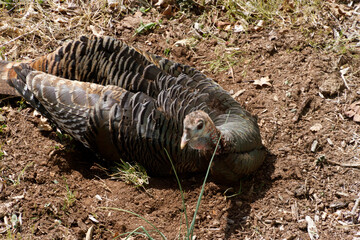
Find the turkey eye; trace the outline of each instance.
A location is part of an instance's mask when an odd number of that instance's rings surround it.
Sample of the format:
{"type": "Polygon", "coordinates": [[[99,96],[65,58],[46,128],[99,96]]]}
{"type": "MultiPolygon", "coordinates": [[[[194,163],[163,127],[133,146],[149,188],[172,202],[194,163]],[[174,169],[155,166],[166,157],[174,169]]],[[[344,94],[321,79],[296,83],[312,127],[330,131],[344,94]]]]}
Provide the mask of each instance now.
{"type": "Polygon", "coordinates": [[[203,128],[204,123],[202,122],[200,122],[197,126],[198,131],[199,130],[203,128]]]}

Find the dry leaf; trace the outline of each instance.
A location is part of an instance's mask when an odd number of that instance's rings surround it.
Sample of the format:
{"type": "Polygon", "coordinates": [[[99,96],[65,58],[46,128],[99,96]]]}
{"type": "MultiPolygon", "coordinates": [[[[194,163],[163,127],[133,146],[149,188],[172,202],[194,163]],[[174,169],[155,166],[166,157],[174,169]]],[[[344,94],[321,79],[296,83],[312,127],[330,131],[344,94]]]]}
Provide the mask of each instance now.
{"type": "Polygon", "coordinates": [[[254,84],[253,82],[254,85],[262,86],[267,85],[265,86],[270,86],[270,87],[272,86],[270,78],[267,76],[265,77],[263,77],[258,80],[254,80],[254,84]]]}
{"type": "Polygon", "coordinates": [[[236,33],[241,32],[245,32],[246,31],[244,26],[242,25],[234,25],[233,31],[236,33]]]}
{"type": "Polygon", "coordinates": [[[174,3],[174,1],[172,0],[160,0],[154,5],[156,6],[167,7],[169,5],[173,5],[174,3]]]}
{"type": "Polygon", "coordinates": [[[119,7],[117,6],[121,3],[119,1],[115,0],[108,0],[108,6],[113,9],[117,7],[119,7]]]}
{"type": "Polygon", "coordinates": [[[231,25],[227,25],[224,29],[226,31],[231,31],[231,25]]]}
{"type": "Polygon", "coordinates": [[[215,24],[218,28],[223,29],[232,24],[229,22],[217,21],[215,24]]]}
{"type": "Polygon", "coordinates": [[[64,17],[60,17],[58,16],[56,17],[55,17],[53,21],[57,23],[64,24],[69,22],[69,19],[64,17]]]}
{"type": "Polygon", "coordinates": [[[133,29],[139,27],[141,23],[142,24],[145,25],[152,22],[150,20],[142,17],[143,12],[138,11],[133,14],[134,15],[129,15],[123,18],[121,22],[121,28],[133,29]]]}
{"type": "Polygon", "coordinates": [[[349,107],[348,109],[345,113],[346,116],[350,118],[353,118],[353,121],[358,122],[360,122],[360,101],[359,101],[352,103],[349,107]]]}
{"type": "Polygon", "coordinates": [[[264,21],[265,20],[259,20],[259,21],[255,27],[254,26],[253,31],[259,31],[263,29],[264,21]]]}
{"type": "Polygon", "coordinates": [[[198,41],[194,38],[190,38],[186,39],[179,40],[173,44],[176,46],[181,46],[185,47],[192,46],[196,45],[198,41]]]}
{"type": "Polygon", "coordinates": [[[164,11],[162,12],[162,16],[163,15],[167,17],[169,17],[173,16],[172,6],[170,5],[168,5],[164,11]]]}
{"type": "Polygon", "coordinates": [[[43,123],[39,123],[39,125],[37,126],[39,130],[45,132],[49,132],[53,130],[53,129],[49,124],[43,123]]]}
{"type": "Polygon", "coordinates": [[[98,29],[98,28],[92,25],[89,26],[89,27],[93,34],[96,36],[100,37],[104,35],[104,31],[102,29],[98,29]]]}
{"type": "Polygon", "coordinates": [[[311,128],[310,126],[310,129],[311,131],[316,132],[322,129],[322,125],[319,123],[314,124],[311,128]]]}

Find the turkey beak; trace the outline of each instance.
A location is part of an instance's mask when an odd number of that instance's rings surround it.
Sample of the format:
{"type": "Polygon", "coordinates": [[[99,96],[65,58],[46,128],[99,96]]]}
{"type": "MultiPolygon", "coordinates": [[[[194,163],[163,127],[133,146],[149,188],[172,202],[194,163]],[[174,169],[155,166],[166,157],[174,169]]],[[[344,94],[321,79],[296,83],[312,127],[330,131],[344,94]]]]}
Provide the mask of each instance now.
{"type": "Polygon", "coordinates": [[[183,135],[181,139],[181,141],[180,148],[183,149],[184,149],[190,139],[187,133],[183,133],[183,135]]]}

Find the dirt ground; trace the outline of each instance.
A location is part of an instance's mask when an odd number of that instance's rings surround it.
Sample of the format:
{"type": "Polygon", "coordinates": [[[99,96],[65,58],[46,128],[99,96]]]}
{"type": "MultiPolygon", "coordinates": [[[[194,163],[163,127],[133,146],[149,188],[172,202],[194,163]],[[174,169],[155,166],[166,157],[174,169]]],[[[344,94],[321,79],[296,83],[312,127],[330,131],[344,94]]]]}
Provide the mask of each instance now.
{"type": "MultiPolygon", "coordinates": [[[[151,13],[145,14],[137,11],[120,16],[109,28],[87,27],[76,32],[74,28],[64,36],[50,35],[45,45],[36,31],[25,37],[19,33],[0,30],[3,59],[16,60],[35,58],[60,46],[63,41],[84,34],[96,33],[114,36],[130,44],[163,56],[165,51],[172,60],[193,66],[203,71],[227,90],[248,110],[257,117],[264,143],[269,153],[263,166],[254,174],[242,180],[239,186],[222,186],[210,181],[206,184],[194,231],[195,239],[310,239],[309,231],[313,239],[360,239],[360,209],[357,205],[360,197],[360,124],[345,115],[352,103],[360,100],[360,49],[359,38],[335,46],[336,29],[342,26],[342,34],[346,34],[346,27],[354,24],[359,32],[359,13],[321,19],[327,27],[312,28],[305,25],[292,27],[269,25],[253,31],[230,33],[217,27],[216,37],[202,37],[194,46],[174,44],[180,40],[189,39],[194,33],[194,23],[200,16],[193,12],[185,17],[168,18],[151,13]],[[162,19],[161,25],[145,34],[133,34],[140,22],[153,22],[162,19]],[[311,217],[317,229],[308,229],[311,217]],[[259,78],[267,83],[261,86],[254,84],[259,78]],[[16,46],[6,41],[16,38],[16,46]],[[234,54],[223,58],[227,51],[234,54]]],[[[154,225],[169,239],[176,239],[185,232],[184,215],[180,192],[175,178],[151,178],[145,191],[125,182],[111,179],[101,167],[101,163],[85,149],[73,142],[61,139],[52,131],[40,131],[42,122],[30,107],[18,104],[19,98],[2,100],[0,141],[3,154],[0,163],[0,239],[84,239],[89,228],[93,226],[93,239],[123,239],[127,235],[120,235],[142,226],[156,239],[161,238],[147,222],[131,214],[105,208],[110,207],[132,211],[140,215],[154,225]]],[[[192,219],[204,175],[200,175],[180,180],[185,194],[188,218],[192,219]]],[[[9,25],[15,26],[11,19],[24,17],[26,11],[9,11],[3,8],[0,13],[2,20],[7,19],[9,25]]],[[[350,9],[359,8],[360,4],[355,2],[350,9]]],[[[146,236],[138,235],[133,239],[142,239],[146,236]]],[[[66,30],[66,23],[60,25],[66,30]]],[[[337,6],[347,6],[340,2],[337,6]]]]}

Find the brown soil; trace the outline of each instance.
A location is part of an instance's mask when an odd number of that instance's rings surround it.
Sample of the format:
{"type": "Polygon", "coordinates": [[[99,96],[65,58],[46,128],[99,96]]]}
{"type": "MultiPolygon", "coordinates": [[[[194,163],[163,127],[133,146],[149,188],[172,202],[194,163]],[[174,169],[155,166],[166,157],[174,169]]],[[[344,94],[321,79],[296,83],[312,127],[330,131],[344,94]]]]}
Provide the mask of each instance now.
{"type": "MultiPolygon", "coordinates": [[[[315,222],[320,239],[354,239],[360,237],[359,217],[360,207],[350,213],[360,192],[360,172],[358,168],[340,165],[359,162],[360,150],[360,125],[345,116],[345,112],[350,104],[360,98],[360,67],[359,48],[341,53],[318,46],[325,43],[324,38],[332,39],[332,32],[312,35],[310,44],[308,34],[295,28],[283,29],[266,28],[258,32],[241,33],[225,36],[227,47],[238,48],[238,62],[228,71],[211,73],[207,62],[217,59],[221,46],[211,38],[204,38],[193,48],[173,45],[177,41],[189,37],[193,17],[186,20],[164,20],[161,27],[146,35],[135,35],[130,21],[119,22],[115,36],[130,44],[163,56],[166,48],[171,50],[170,59],[202,69],[224,88],[234,94],[243,89],[243,93],[235,97],[245,108],[258,117],[264,143],[269,153],[264,165],[254,174],[241,181],[239,195],[228,197],[239,192],[239,185],[231,189],[212,182],[206,183],[204,194],[196,220],[194,235],[199,239],[309,239],[306,216],[311,217],[315,222]],[[255,86],[251,80],[270,77],[272,86],[255,86]],[[341,66],[351,67],[345,76],[350,89],[344,86],[340,73],[341,66]],[[318,146],[310,150],[316,140],[318,146]]],[[[149,224],[137,217],[128,213],[103,208],[111,207],[133,211],[149,221],[169,239],[174,239],[186,230],[180,192],[175,178],[151,178],[145,191],[123,182],[110,179],[98,164],[94,156],[76,143],[60,140],[54,132],[39,131],[40,118],[29,107],[19,110],[15,99],[1,108],[5,127],[0,134],[1,150],[5,153],[0,162],[1,173],[0,198],[0,222],[21,216],[22,223],[17,234],[4,231],[2,237],[30,239],[84,239],[89,227],[94,226],[93,239],[109,239],[142,226],[156,239],[161,239],[149,224]],[[69,191],[74,194],[72,203],[70,195],[69,191]]],[[[180,180],[185,194],[187,211],[190,221],[195,208],[203,179],[202,175],[180,180]]],[[[154,21],[151,16],[142,16],[149,21],[154,21]]],[[[107,35],[115,35],[108,30],[107,35]]],[[[146,238],[139,235],[135,239],[146,238]]],[[[45,51],[38,42],[38,47],[45,51]]],[[[29,57],[42,55],[38,53],[29,57]]]]}

